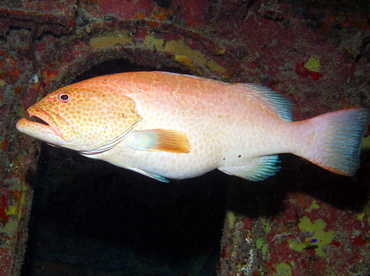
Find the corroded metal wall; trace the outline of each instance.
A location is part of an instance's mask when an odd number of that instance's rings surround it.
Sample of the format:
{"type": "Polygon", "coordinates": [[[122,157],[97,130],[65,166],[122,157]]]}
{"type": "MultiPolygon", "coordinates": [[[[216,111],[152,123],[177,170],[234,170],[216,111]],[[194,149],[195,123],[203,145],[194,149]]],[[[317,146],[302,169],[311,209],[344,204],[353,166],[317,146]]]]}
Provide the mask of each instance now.
{"type": "MultiPolygon", "coordinates": [[[[235,82],[256,82],[264,84],[289,98],[295,104],[294,117],[300,119],[337,109],[356,106],[370,107],[369,84],[370,36],[368,1],[363,0],[355,3],[322,1],[299,2],[291,1],[259,1],[237,0],[218,1],[144,0],[122,2],[108,0],[90,1],[61,0],[52,2],[19,0],[0,2],[0,110],[1,118],[0,141],[0,169],[2,194],[0,204],[0,252],[1,256],[0,271],[8,275],[17,275],[20,271],[27,234],[27,222],[32,199],[32,191],[26,179],[36,171],[39,143],[16,132],[14,124],[38,98],[53,90],[70,82],[75,76],[104,61],[122,58],[136,64],[162,68],[177,68],[193,74],[235,82]]],[[[283,164],[286,169],[277,177],[257,185],[238,180],[230,180],[230,209],[227,213],[218,271],[220,275],[339,275],[353,274],[365,275],[369,268],[366,252],[369,245],[369,219],[368,188],[369,152],[365,152],[363,166],[355,178],[346,178],[334,176],[297,160],[295,164],[283,164]]]]}

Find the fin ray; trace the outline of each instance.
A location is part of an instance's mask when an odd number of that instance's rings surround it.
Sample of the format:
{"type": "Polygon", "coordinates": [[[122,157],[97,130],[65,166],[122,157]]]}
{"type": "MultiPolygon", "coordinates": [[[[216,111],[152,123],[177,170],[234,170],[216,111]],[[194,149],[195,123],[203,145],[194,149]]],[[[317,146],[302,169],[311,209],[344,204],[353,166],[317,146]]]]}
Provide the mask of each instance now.
{"type": "Polygon", "coordinates": [[[258,99],[262,100],[264,104],[267,104],[270,108],[280,119],[291,122],[292,120],[292,109],[293,105],[285,98],[277,92],[261,85],[255,84],[237,84],[235,85],[248,90],[248,93],[252,93],[257,96],[258,99]]]}
{"type": "Polygon", "coordinates": [[[223,172],[230,175],[234,175],[251,181],[259,181],[264,180],[271,176],[275,175],[280,169],[280,167],[275,165],[278,161],[278,155],[270,155],[266,156],[258,157],[252,160],[247,164],[243,166],[227,167],[222,167],[217,169],[223,172]]]}
{"type": "Polygon", "coordinates": [[[353,176],[359,166],[359,158],[361,147],[362,138],[365,132],[366,125],[370,123],[370,110],[363,108],[351,108],[353,109],[341,110],[324,114],[307,120],[307,122],[314,125],[315,133],[316,137],[312,145],[305,151],[298,154],[308,160],[325,169],[338,174],[349,176],[353,176]]]}

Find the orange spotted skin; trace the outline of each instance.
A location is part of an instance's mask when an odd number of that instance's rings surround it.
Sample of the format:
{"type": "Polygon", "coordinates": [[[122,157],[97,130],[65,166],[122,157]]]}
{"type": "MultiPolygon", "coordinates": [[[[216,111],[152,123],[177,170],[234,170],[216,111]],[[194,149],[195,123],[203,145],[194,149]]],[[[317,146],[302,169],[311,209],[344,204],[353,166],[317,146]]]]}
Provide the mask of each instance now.
{"type": "Polygon", "coordinates": [[[272,125],[284,125],[286,122],[278,118],[264,106],[260,104],[242,91],[235,96],[235,87],[225,83],[190,76],[154,73],[146,73],[144,77],[138,73],[130,73],[109,76],[109,83],[121,93],[133,99],[136,103],[138,113],[143,119],[133,128],[138,129],[174,129],[186,133],[189,138],[191,147],[190,153],[175,154],[167,152],[155,152],[139,151],[128,148],[122,143],[110,152],[90,157],[105,160],[116,165],[131,168],[137,168],[170,178],[178,179],[198,176],[216,168],[225,167],[245,164],[248,159],[256,155],[270,154],[288,151],[283,140],[280,145],[276,144],[276,137],[270,129],[266,128],[266,116],[272,125]],[[252,116],[260,117],[256,120],[246,120],[252,116]],[[251,106],[247,110],[245,106],[251,106]]]}
{"type": "Polygon", "coordinates": [[[132,72],[98,77],[58,89],[27,110],[29,114],[45,121],[47,125],[21,119],[17,124],[17,129],[22,132],[51,144],[76,150],[91,158],[104,160],[118,166],[136,171],[161,181],[167,181],[163,178],[183,179],[198,176],[217,168],[229,174],[233,174],[251,180],[261,180],[275,173],[275,154],[289,152],[302,156],[312,151],[313,141],[318,127],[309,121],[290,122],[290,105],[278,96],[271,96],[272,92],[258,91],[260,87],[244,84],[230,84],[198,77],[161,72],[132,72]],[[275,106],[274,101],[281,102],[275,106]]]}

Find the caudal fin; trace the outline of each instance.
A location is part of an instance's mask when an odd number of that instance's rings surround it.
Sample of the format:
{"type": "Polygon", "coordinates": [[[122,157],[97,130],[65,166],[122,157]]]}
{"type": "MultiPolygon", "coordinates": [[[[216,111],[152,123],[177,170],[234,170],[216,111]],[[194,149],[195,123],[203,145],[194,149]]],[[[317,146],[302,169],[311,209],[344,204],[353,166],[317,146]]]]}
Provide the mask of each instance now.
{"type": "Polygon", "coordinates": [[[312,162],[325,169],[338,174],[350,176],[354,175],[359,165],[359,158],[362,140],[366,127],[370,122],[370,110],[363,108],[352,108],[354,109],[341,110],[324,114],[307,120],[307,123],[313,126],[314,131],[310,146],[303,150],[300,155],[312,162]]]}

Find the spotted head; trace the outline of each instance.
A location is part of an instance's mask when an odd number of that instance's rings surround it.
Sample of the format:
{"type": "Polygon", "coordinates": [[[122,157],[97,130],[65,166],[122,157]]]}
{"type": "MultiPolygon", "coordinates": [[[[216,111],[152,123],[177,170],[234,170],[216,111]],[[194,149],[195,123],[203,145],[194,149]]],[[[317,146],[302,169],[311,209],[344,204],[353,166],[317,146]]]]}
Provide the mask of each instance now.
{"type": "Polygon", "coordinates": [[[103,152],[113,147],[122,140],[125,136],[141,118],[137,112],[134,100],[126,96],[116,93],[114,89],[106,84],[104,80],[98,82],[86,81],[70,85],[57,90],[47,96],[34,105],[27,109],[28,114],[41,120],[42,122],[31,121],[24,118],[18,121],[16,126],[19,131],[53,145],[59,146],[79,151],[85,154],[91,154],[103,152]]]}

